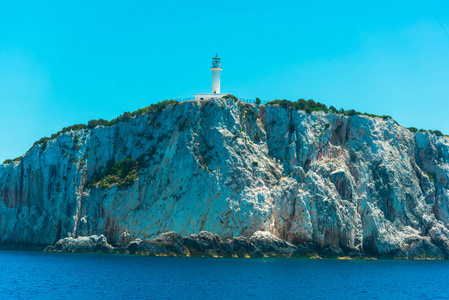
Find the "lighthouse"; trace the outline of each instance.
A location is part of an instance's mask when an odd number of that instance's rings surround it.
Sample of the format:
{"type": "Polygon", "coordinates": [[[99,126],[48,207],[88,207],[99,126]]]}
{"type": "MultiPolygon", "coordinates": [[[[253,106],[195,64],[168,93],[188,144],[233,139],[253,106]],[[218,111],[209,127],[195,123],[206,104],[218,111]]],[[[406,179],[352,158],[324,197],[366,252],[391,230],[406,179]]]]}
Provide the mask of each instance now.
{"type": "Polygon", "coordinates": [[[218,56],[218,52],[214,58],[213,57],[212,64],[212,69],[211,67],[212,73],[212,93],[215,94],[220,94],[220,71],[222,70],[221,67],[220,59],[218,56]]]}
{"type": "Polygon", "coordinates": [[[212,59],[212,66],[210,69],[212,72],[212,93],[208,94],[204,93],[199,94],[195,94],[195,100],[202,100],[216,98],[221,98],[224,96],[230,94],[228,93],[220,93],[220,73],[222,69],[221,66],[220,58],[218,56],[218,52],[212,59]]]}

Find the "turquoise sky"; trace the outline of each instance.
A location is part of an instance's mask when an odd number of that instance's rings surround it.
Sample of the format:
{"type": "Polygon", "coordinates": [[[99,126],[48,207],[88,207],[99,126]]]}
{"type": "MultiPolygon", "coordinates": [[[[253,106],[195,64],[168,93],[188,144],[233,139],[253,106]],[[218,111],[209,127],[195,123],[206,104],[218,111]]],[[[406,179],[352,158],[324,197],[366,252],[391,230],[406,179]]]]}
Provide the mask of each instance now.
{"type": "Polygon", "coordinates": [[[1,106],[0,129],[0,161],[22,155],[40,138],[56,132],[63,127],[100,118],[111,119],[126,111],[131,111],[165,99],[193,97],[194,93],[209,92],[211,83],[210,59],[218,52],[222,60],[221,90],[243,98],[280,99],[311,99],[330,105],[383,115],[389,114],[402,125],[428,129],[438,129],[449,135],[449,0],[409,1],[152,1],[15,1],[1,0],[0,5],[0,102],[1,106]]]}

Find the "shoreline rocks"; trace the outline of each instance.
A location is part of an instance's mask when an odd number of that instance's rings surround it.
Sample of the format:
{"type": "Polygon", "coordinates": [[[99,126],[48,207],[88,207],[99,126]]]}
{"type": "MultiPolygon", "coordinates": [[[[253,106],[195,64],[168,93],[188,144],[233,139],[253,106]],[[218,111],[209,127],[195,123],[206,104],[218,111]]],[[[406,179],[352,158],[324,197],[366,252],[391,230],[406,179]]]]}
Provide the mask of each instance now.
{"type": "Polygon", "coordinates": [[[436,246],[424,239],[414,244],[407,249],[393,256],[377,257],[370,257],[359,252],[344,253],[342,249],[336,246],[319,249],[312,249],[303,244],[295,245],[287,241],[278,238],[266,231],[257,231],[250,237],[241,236],[222,240],[218,235],[205,231],[183,237],[175,232],[169,232],[163,233],[153,239],[143,239],[138,238],[132,241],[125,247],[114,247],[108,243],[105,235],[61,239],[51,246],[46,247],[44,251],[53,252],[106,253],[117,254],[128,254],[148,256],[193,257],[217,257],[240,258],[263,258],[267,257],[290,258],[314,258],[337,259],[375,259],[379,258],[392,259],[425,259],[440,260],[445,259],[443,252],[436,246]]]}

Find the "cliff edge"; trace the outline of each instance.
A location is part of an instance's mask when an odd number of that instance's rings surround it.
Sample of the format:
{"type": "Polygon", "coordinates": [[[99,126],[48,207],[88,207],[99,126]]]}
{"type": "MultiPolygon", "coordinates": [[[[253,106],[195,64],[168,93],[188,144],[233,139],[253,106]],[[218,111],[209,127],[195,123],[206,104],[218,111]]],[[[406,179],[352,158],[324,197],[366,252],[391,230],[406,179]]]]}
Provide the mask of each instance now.
{"type": "Polygon", "coordinates": [[[46,247],[62,239],[105,235],[103,242],[112,247],[126,247],[137,239],[148,240],[170,231],[186,236],[207,230],[223,240],[240,236],[249,238],[259,231],[267,232],[295,247],[303,245],[318,252],[338,248],[345,254],[385,257],[425,258],[430,257],[449,258],[449,139],[422,131],[414,133],[396,124],[392,119],[357,115],[349,116],[322,112],[308,112],[278,105],[253,105],[230,99],[218,99],[168,104],[164,109],[144,111],[124,118],[112,125],[66,131],[31,148],[21,160],[0,166],[0,246],[14,248],[46,247]]]}

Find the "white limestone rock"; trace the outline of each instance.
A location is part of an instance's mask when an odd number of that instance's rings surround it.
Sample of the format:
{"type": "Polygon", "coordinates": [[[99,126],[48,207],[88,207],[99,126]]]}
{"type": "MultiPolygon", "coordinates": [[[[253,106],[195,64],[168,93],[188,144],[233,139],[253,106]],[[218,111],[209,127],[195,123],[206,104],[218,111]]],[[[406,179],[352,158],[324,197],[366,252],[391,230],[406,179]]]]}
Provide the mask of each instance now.
{"type": "Polygon", "coordinates": [[[65,132],[49,142],[34,147],[18,162],[0,166],[0,245],[14,245],[24,247],[50,245],[61,239],[103,234],[112,245],[122,247],[134,239],[151,239],[165,232],[174,231],[183,236],[205,231],[215,234],[223,240],[239,236],[250,238],[256,231],[264,231],[293,244],[306,244],[316,250],[338,247],[345,253],[362,253],[383,257],[391,257],[402,253],[425,237],[427,242],[437,247],[448,257],[449,251],[449,142],[447,137],[438,137],[429,133],[412,133],[389,119],[355,116],[349,117],[321,112],[308,113],[277,106],[255,106],[232,100],[191,101],[169,106],[160,113],[138,115],[111,126],[99,126],[95,129],[65,132]],[[107,190],[86,184],[112,160],[119,161],[128,157],[145,159],[146,167],[140,170],[138,178],[127,188],[113,187],[107,190]]]}
{"type": "Polygon", "coordinates": [[[45,251],[49,251],[78,252],[99,252],[110,253],[114,249],[107,241],[106,237],[104,235],[98,236],[97,234],[92,236],[82,236],[75,238],[70,237],[62,239],[56,242],[54,246],[50,246],[45,249],[45,251]]]}

